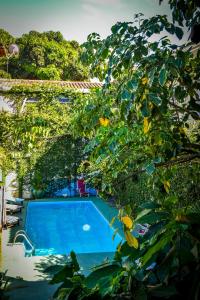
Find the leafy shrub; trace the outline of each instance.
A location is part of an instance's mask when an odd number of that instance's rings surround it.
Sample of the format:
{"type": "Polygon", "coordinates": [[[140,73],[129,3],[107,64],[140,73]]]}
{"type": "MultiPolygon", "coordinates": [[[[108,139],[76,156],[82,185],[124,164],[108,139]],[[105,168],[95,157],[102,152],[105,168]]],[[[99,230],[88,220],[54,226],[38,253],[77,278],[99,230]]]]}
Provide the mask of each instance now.
{"type": "Polygon", "coordinates": [[[51,65],[50,65],[46,67],[41,67],[37,69],[37,76],[39,79],[46,80],[59,80],[61,79],[60,75],[60,71],[55,67],[57,66],[51,65]]]}
{"type": "Polygon", "coordinates": [[[0,70],[0,78],[11,79],[11,75],[5,71],[4,70],[0,70]]]}
{"type": "Polygon", "coordinates": [[[71,259],[64,267],[60,266],[59,272],[54,275],[51,284],[62,283],[56,292],[53,298],[60,299],[88,300],[91,299],[111,299],[115,300],[120,299],[170,299],[177,300],[186,299],[191,300],[200,298],[200,285],[199,281],[200,273],[200,215],[195,213],[188,213],[184,214],[180,211],[167,210],[163,210],[162,207],[154,202],[149,202],[143,204],[140,208],[135,223],[147,223],[150,225],[149,230],[143,237],[139,237],[139,248],[130,247],[128,240],[119,245],[113,261],[97,267],[88,276],[84,276],[81,272],[74,253],[71,253],[71,259]]]}

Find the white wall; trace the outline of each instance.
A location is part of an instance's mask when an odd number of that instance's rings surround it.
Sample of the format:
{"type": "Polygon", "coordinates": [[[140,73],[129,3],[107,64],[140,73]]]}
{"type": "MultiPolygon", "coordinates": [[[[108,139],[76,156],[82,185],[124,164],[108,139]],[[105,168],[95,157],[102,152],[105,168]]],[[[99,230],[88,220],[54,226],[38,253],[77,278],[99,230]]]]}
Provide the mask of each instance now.
{"type": "Polygon", "coordinates": [[[17,185],[16,178],[16,174],[13,172],[12,172],[6,176],[5,185],[5,199],[14,199],[13,193],[16,191],[17,185]]]}
{"type": "Polygon", "coordinates": [[[2,110],[7,111],[12,111],[12,110],[11,106],[7,103],[6,99],[4,99],[1,95],[0,97],[0,111],[4,111],[2,110]]]}

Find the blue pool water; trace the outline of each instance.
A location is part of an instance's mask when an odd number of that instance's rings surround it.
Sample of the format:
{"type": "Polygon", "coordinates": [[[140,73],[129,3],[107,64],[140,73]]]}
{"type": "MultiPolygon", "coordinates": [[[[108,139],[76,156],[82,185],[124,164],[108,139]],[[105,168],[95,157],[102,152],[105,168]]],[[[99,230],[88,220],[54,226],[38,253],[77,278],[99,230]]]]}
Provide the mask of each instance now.
{"type": "Polygon", "coordinates": [[[114,232],[107,221],[93,203],[92,201],[61,201],[37,202],[35,201],[28,204],[25,228],[28,235],[35,247],[35,255],[64,254],[69,254],[72,250],[78,253],[114,252],[117,246],[122,239],[117,233],[113,242],[112,237],[114,232]]]}

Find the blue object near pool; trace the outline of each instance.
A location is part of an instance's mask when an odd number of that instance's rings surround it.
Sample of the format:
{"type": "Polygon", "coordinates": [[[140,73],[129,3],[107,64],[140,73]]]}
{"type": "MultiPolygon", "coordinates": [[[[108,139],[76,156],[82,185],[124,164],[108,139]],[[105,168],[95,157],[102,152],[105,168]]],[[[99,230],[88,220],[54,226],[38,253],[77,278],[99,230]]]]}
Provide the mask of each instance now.
{"type": "Polygon", "coordinates": [[[28,235],[35,247],[35,254],[33,255],[40,256],[54,254],[69,254],[72,250],[78,253],[89,253],[114,252],[117,246],[122,239],[117,233],[113,242],[112,237],[115,231],[110,226],[108,222],[97,208],[92,201],[75,201],[44,201],[42,202],[36,201],[28,203],[25,228],[28,235]]]}
{"type": "Polygon", "coordinates": [[[76,196],[77,192],[76,193],[77,185],[77,184],[73,182],[71,182],[68,186],[59,190],[54,193],[54,194],[56,197],[65,196],[71,197],[76,196]]]}
{"type": "MultiPolygon", "coordinates": [[[[71,197],[75,196],[79,193],[75,190],[77,190],[76,185],[77,187],[77,184],[71,183],[69,186],[59,190],[54,193],[55,196],[58,197],[62,196],[71,197]]],[[[97,194],[97,193],[96,189],[92,188],[93,187],[88,187],[87,189],[86,187],[86,192],[89,193],[90,196],[96,196],[97,194]]]]}

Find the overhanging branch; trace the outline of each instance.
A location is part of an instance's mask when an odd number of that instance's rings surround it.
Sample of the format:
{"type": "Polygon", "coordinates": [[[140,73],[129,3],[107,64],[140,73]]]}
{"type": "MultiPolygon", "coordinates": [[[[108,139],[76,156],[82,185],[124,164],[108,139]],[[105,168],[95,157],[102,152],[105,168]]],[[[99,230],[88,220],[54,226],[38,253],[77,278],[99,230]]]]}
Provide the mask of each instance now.
{"type": "MultiPolygon", "coordinates": [[[[177,165],[191,161],[195,159],[200,159],[200,153],[194,153],[196,154],[187,155],[187,156],[185,155],[169,161],[155,164],[155,168],[167,167],[171,167],[172,166],[177,165]]],[[[122,179],[124,180],[117,181],[115,185],[113,186],[124,183],[125,181],[131,178],[135,175],[137,175],[145,172],[147,170],[144,168],[135,170],[129,175],[124,178],[122,179]]]]}

